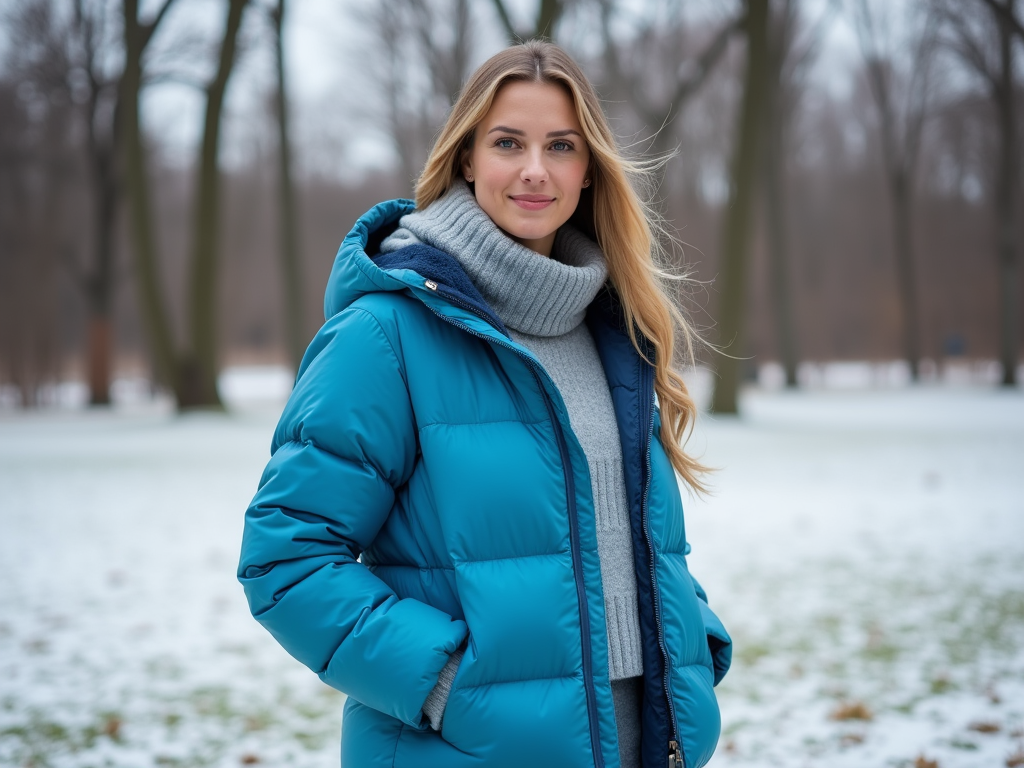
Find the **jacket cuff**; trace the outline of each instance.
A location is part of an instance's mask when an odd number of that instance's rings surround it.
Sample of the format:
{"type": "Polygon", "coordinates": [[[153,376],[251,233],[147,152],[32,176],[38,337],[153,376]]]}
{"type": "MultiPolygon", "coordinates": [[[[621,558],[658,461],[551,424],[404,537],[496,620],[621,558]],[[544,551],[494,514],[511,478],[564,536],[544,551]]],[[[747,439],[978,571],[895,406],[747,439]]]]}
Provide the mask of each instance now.
{"type": "Polygon", "coordinates": [[[423,704],[423,713],[433,730],[440,732],[442,726],[443,716],[453,683],[463,656],[463,650],[459,649],[452,653],[444,667],[440,671],[438,681],[423,704]]]}

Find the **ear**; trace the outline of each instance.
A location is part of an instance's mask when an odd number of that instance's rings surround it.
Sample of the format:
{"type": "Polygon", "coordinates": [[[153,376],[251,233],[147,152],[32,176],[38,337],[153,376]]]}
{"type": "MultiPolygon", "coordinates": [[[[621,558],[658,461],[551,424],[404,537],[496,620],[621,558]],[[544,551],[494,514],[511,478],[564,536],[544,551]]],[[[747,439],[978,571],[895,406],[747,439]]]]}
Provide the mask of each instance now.
{"type": "Polygon", "coordinates": [[[474,180],[474,175],[470,155],[467,153],[462,161],[461,166],[462,174],[467,183],[472,183],[474,180]]]}

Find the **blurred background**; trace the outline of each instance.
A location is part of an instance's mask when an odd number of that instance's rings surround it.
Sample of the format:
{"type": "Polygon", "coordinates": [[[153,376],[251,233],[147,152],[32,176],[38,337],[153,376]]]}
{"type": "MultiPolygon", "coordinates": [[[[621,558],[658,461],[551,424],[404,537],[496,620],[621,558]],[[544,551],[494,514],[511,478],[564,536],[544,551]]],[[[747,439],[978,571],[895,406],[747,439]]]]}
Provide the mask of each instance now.
{"type": "Polygon", "coordinates": [[[856,375],[895,382],[958,379],[1015,386],[1021,350],[1024,222],[1021,188],[1022,10],[1007,0],[923,0],[892,2],[777,0],[753,3],[664,0],[394,0],[388,3],[173,0],[169,3],[90,0],[5,0],[0,41],[0,408],[95,404],[165,393],[181,408],[217,406],[217,374],[237,365],[293,366],[322,319],[322,292],[336,248],[356,217],[380,199],[407,195],[459,85],[478,64],[513,38],[548,35],[577,56],[599,89],[623,145],[636,154],[676,153],[659,174],[654,199],[679,243],[670,266],[694,275],[684,299],[698,327],[741,362],[704,352],[701,361],[722,375],[715,408],[734,411],[737,383],[762,375],[768,384],[814,385],[834,361],[899,362],[856,375]]]}
{"type": "Polygon", "coordinates": [[[735,667],[719,690],[725,730],[712,766],[882,766],[922,768],[1024,765],[1024,404],[1022,396],[1024,0],[0,0],[0,764],[16,766],[337,766],[342,697],[288,657],[251,618],[234,575],[243,514],[267,460],[270,438],[303,350],[322,321],[322,293],[338,246],[358,216],[380,200],[411,195],[414,180],[459,87],[475,67],[510,41],[544,35],[570,50],[592,79],[628,155],[666,157],[650,192],[674,242],[666,268],[692,277],[677,294],[701,334],[727,354],[703,348],[685,375],[703,411],[688,448],[716,468],[709,498],[686,497],[690,563],[735,638],[735,667]]]}

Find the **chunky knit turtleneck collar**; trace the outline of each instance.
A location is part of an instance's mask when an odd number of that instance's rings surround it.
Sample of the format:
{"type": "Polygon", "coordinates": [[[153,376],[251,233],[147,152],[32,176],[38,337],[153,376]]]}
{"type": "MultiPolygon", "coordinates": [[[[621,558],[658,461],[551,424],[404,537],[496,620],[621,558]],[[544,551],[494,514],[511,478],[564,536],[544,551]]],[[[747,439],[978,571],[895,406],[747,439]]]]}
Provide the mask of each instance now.
{"type": "Polygon", "coordinates": [[[390,252],[419,241],[446,252],[458,260],[486,301],[510,329],[536,336],[557,336],[569,332],[583,320],[587,308],[607,280],[607,269],[603,255],[596,244],[569,224],[563,225],[556,234],[552,258],[545,257],[516,242],[498,228],[479,206],[473,192],[459,179],[447,194],[423,210],[408,214],[400,220],[401,228],[384,241],[381,251],[390,252]]]}

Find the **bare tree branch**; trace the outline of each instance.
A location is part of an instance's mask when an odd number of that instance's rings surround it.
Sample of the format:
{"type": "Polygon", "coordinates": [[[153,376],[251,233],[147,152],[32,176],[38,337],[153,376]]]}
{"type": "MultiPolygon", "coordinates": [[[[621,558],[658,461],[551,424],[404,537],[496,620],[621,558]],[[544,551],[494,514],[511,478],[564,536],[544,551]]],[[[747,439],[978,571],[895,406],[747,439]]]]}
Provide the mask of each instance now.
{"type": "MultiPolygon", "coordinates": [[[[807,44],[793,57],[792,62],[789,66],[790,77],[795,77],[796,73],[803,70],[814,57],[825,38],[824,29],[832,22],[833,18],[841,9],[841,0],[829,0],[828,4],[817,20],[814,26],[807,35],[807,44]]],[[[795,11],[798,12],[798,6],[793,6],[795,11]]]]}
{"type": "Polygon", "coordinates": [[[945,41],[945,45],[966,65],[985,81],[986,85],[992,92],[1000,86],[997,64],[990,61],[987,48],[983,47],[979,38],[970,33],[968,20],[962,15],[963,8],[961,4],[952,5],[948,3],[942,3],[937,7],[937,12],[945,28],[953,34],[955,39],[945,41]]]}
{"type": "Polygon", "coordinates": [[[920,139],[929,106],[928,82],[938,39],[934,14],[926,13],[923,28],[915,30],[913,50],[906,54],[909,74],[898,72],[898,63],[892,47],[883,45],[883,33],[875,19],[868,0],[860,0],[854,7],[854,21],[870,89],[877,109],[884,167],[893,214],[893,238],[897,287],[903,314],[904,355],[909,365],[912,379],[917,381],[920,352],[918,294],[912,224],[914,193],[914,173],[920,153],[920,139]]]}
{"type": "Polygon", "coordinates": [[[150,21],[141,23],[140,26],[142,33],[142,48],[144,49],[148,44],[153,35],[165,17],[168,11],[176,0],[164,0],[164,2],[150,21]]]}
{"type": "Polygon", "coordinates": [[[510,17],[507,6],[503,0],[491,0],[508,40],[512,45],[527,39],[542,38],[549,40],[555,40],[554,30],[561,18],[565,10],[567,0],[540,0],[532,28],[528,30],[517,30],[510,17]]]}
{"type": "Polygon", "coordinates": [[[724,53],[733,34],[742,29],[746,21],[745,17],[739,17],[723,25],[706,48],[697,56],[689,70],[689,77],[681,78],[672,97],[673,114],[678,112],[682,104],[700,88],[718,61],[724,53]]]}
{"type": "Polygon", "coordinates": [[[564,11],[564,0],[541,0],[538,16],[531,36],[550,40],[554,40],[554,30],[564,11]]]}
{"type": "Polygon", "coordinates": [[[634,108],[648,125],[659,125],[663,127],[675,119],[687,101],[697,93],[726,50],[733,34],[743,29],[746,18],[742,15],[728,21],[718,30],[709,43],[695,58],[688,60],[679,69],[679,77],[670,98],[654,103],[649,99],[644,84],[649,78],[647,71],[628,73],[622,63],[617,46],[611,35],[611,16],[614,9],[614,0],[600,0],[601,24],[603,43],[603,55],[605,66],[620,92],[627,94],[634,108]]]}
{"type": "Polygon", "coordinates": [[[520,39],[519,35],[512,22],[503,0],[493,0],[493,4],[508,38],[510,41],[514,42],[520,39]]]}
{"type": "Polygon", "coordinates": [[[982,0],[995,14],[1002,18],[1004,22],[1008,24],[1014,35],[1024,41],[1024,25],[1015,15],[1011,6],[1002,4],[994,0],[982,0]]]}
{"type": "Polygon", "coordinates": [[[174,84],[187,86],[201,92],[206,90],[208,83],[197,75],[193,73],[167,71],[160,73],[148,73],[143,75],[142,82],[143,87],[154,85],[174,84]]]}

